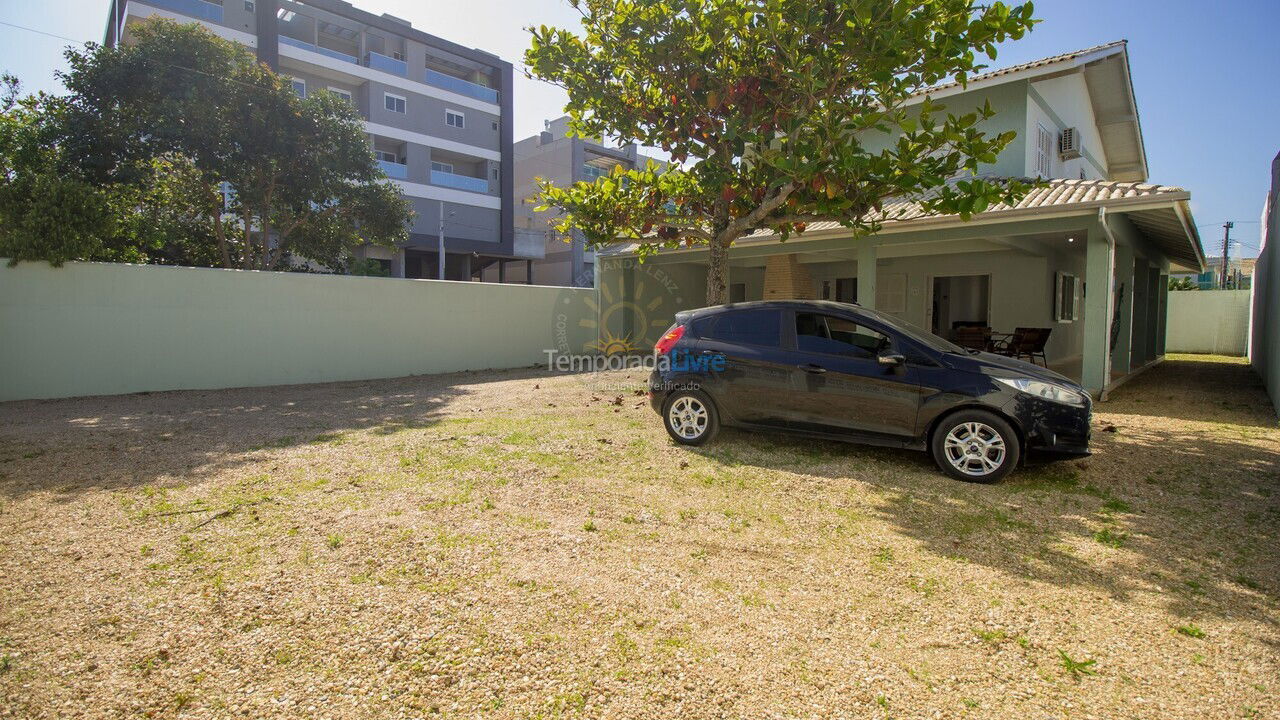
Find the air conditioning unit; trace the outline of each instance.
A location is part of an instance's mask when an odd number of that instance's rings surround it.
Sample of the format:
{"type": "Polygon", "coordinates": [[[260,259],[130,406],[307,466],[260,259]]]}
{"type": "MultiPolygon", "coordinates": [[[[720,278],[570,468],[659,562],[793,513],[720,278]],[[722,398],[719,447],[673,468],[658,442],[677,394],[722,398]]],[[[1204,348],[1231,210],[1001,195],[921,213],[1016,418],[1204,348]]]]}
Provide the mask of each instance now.
{"type": "Polygon", "coordinates": [[[1063,160],[1075,159],[1081,157],[1082,153],[1080,137],[1077,129],[1072,126],[1063,130],[1059,139],[1059,148],[1060,158],[1063,160]]]}

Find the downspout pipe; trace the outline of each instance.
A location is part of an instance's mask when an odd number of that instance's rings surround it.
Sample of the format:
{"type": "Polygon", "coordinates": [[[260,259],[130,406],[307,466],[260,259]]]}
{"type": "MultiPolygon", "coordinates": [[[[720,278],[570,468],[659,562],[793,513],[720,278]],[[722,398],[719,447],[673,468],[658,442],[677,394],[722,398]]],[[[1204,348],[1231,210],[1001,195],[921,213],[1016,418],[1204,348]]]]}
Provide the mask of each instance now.
{"type": "Polygon", "coordinates": [[[1106,207],[1100,207],[1098,211],[1098,223],[1107,239],[1108,247],[1106,310],[1105,317],[1105,328],[1106,332],[1104,346],[1105,350],[1103,366],[1103,386],[1100,391],[1099,400],[1105,402],[1108,398],[1111,381],[1112,355],[1111,332],[1115,319],[1114,299],[1115,295],[1115,274],[1116,240],[1114,235],[1107,222],[1106,207]]]}

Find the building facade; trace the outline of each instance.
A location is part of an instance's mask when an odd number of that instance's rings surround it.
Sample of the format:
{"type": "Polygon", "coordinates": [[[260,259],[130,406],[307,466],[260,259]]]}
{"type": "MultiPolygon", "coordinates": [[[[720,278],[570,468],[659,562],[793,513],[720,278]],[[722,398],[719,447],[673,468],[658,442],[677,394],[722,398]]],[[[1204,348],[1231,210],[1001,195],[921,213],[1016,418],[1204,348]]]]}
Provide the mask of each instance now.
{"type": "Polygon", "coordinates": [[[538,179],[548,180],[559,186],[567,186],[577,182],[594,180],[620,166],[625,169],[642,168],[651,161],[665,168],[666,162],[642,154],[637,146],[611,147],[598,140],[568,136],[568,116],[545,122],[544,132],[516,142],[514,146],[515,226],[517,235],[527,235],[532,243],[539,243],[543,249],[543,257],[526,264],[517,263],[509,268],[496,264],[485,271],[484,281],[531,282],[542,285],[589,287],[594,285],[594,252],[587,248],[584,237],[575,230],[569,243],[552,229],[556,214],[549,211],[537,212],[538,179]]]}
{"type": "MultiPolygon", "coordinates": [[[[1100,396],[1164,356],[1168,279],[1173,272],[1198,273],[1206,268],[1203,250],[1190,209],[1190,193],[1181,187],[1148,183],[1147,162],[1125,42],[1119,41],[970,77],[966,88],[953,83],[920,91],[912,105],[931,97],[959,113],[989,103],[996,113],[980,127],[992,134],[1014,129],[1017,138],[979,172],[991,178],[1014,178],[1039,184],[1014,206],[998,204],[968,219],[927,214],[917,198],[899,198],[885,204],[879,233],[858,236],[834,220],[810,223],[806,232],[784,241],[766,231],[738,240],[728,252],[730,301],[806,298],[858,303],[952,339],[976,327],[996,338],[1026,333],[1045,338],[1045,362],[1100,396]]],[[[668,329],[676,312],[704,304],[707,275],[706,246],[666,249],[640,263],[636,243],[623,243],[598,252],[601,300],[598,347],[648,348],[668,329]]],[[[893,146],[895,134],[867,131],[863,145],[873,152],[893,146]]]]}
{"type": "Polygon", "coordinates": [[[359,108],[380,167],[411,201],[415,215],[408,242],[396,250],[374,247],[362,248],[357,254],[382,262],[392,276],[468,280],[479,276],[485,267],[500,260],[540,258],[541,244],[518,243],[514,229],[511,64],[487,52],[461,46],[412,27],[408,22],[387,14],[375,15],[338,0],[308,0],[305,4],[283,0],[112,0],[105,41],[108,46],[129,40],[130,25],[154,17],[202,24],[218,35],[254,49],[259,60],[293,80],[295,90],[303,95],[325,91],[345,97],[359,108]]]}

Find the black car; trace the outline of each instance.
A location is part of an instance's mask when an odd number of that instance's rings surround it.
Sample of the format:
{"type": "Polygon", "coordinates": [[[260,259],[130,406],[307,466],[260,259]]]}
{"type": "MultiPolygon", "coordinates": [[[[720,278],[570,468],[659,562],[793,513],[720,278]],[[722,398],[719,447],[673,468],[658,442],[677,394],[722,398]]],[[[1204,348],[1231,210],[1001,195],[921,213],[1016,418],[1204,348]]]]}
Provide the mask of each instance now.
{"type": "Polygon", "coordinates": [[[732,304],[677,313],[676,322],[657,343],[658,363],[649,381],[651,404],[677,444],[702,445],[713,438],[721,424],[801,433],[826,438],[931,451],[939,467],[958,480],[993,482],[1005,476],[1031,451],[1058,458],[1088,456],[1091,401],[1085,389],[1063,376],[1027,362],[963,348],[887,315],[854,305],[822,301],[764,301],[732,304]]]}

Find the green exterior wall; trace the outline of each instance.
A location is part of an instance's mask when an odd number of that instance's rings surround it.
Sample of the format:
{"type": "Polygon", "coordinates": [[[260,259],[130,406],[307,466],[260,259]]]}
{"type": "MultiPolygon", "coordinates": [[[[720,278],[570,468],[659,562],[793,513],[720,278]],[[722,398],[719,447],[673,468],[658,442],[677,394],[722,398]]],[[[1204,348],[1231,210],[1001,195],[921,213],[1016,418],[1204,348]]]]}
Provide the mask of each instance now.
{"type": "Polygon", "coordinates": [[[579,351],[595,340],[593,290],[535,286],[71,262],[60,268],[32,262],[10,267],[0,260],[0,401],[184,389],[202,389],[351,380],[544,364],[546,348],[579,351]]]}

